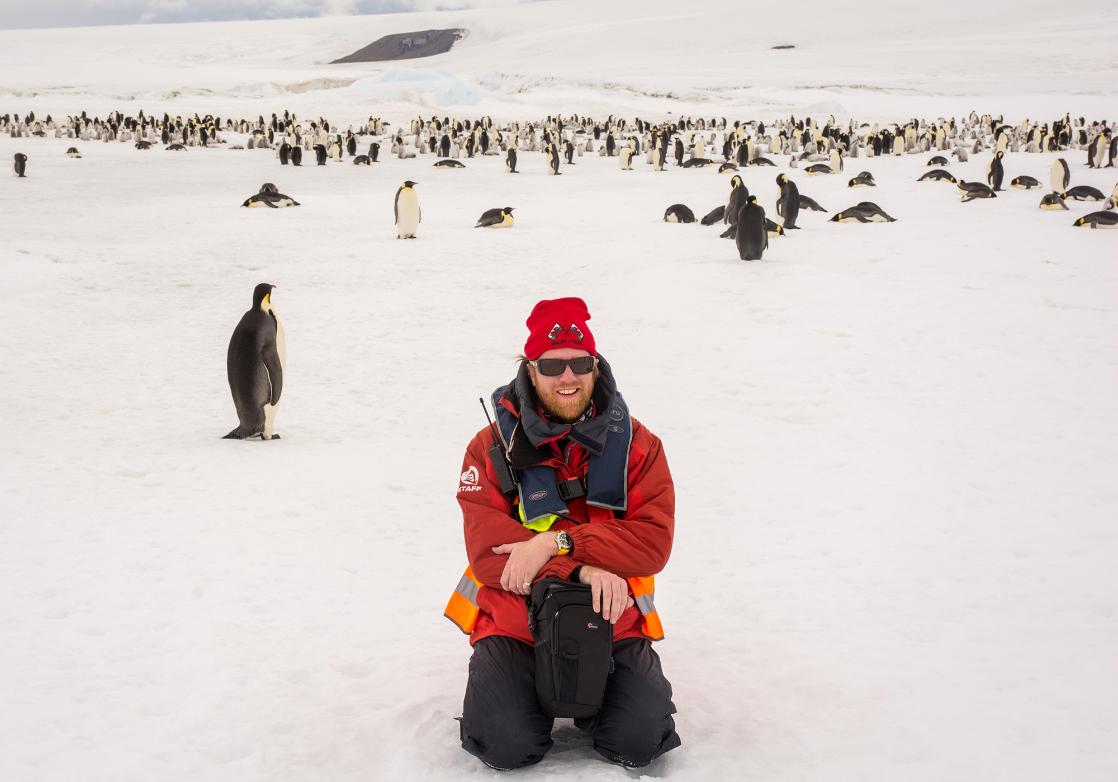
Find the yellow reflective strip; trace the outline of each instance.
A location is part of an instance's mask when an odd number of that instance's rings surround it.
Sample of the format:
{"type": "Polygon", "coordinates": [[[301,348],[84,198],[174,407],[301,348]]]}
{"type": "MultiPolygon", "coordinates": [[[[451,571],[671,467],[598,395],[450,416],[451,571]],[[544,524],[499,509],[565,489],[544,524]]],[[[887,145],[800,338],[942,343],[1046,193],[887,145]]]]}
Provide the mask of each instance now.
{"type": "Polygon", "coordinates": [[[550,515],[542,517],[531,522],[528,522],[522,505],[518,504],[518,516],[522,525],[527,528],[538,532],[547,531],[558,519],[558,515],[550,515]]]}

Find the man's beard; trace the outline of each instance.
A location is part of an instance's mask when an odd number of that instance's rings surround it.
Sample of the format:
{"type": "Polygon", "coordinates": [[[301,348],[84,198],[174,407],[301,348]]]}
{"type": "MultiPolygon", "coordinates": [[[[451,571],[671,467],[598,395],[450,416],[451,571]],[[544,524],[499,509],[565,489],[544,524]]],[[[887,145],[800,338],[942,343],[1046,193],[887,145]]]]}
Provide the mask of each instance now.
{"type": "Polygon", "coordinates": [[[574,423],[581,418],[589,407],[591,402],[593,389],[585,390],[580,388],[577,394],[565,397],[553,391],[546,395],[537,389],[537,397],[545,413],[550,419],[563,423],[574,423]]]}

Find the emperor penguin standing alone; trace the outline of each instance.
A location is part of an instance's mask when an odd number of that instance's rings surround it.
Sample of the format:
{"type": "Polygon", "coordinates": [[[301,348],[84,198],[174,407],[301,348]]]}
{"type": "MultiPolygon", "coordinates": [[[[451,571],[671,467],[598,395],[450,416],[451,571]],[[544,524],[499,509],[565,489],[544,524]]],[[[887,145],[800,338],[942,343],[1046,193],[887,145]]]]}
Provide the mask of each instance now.
{"type": "Polygon", "coordinates": [[[395,199],[395,222],[398,232],[398,239],[416,239],[417,226],[421,221],[421,211],[414,187],[417,183],[408,179],[398,190],[395,199]]]}
{"type": "Polygon", "coordinates": [[[283,327],[270,301],[273,285],[261,282],[254,290],[252,308],[244,314],[234,331],[229,344],[227,358],[228,379],[240,424],[223,439],[243,439],[258,436],[265,440],[280,438],[273,431],[275,409],[282,392],[286,353],[283,327]]]}

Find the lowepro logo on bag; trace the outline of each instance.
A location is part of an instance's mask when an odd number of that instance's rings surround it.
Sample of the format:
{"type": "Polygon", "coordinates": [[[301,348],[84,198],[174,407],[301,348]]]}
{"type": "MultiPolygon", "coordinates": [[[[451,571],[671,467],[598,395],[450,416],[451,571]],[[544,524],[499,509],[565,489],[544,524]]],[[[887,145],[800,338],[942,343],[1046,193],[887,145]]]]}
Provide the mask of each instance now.
{"type": "Polygon", "coordinates": [[[531,494],[528,499],[532,501],[538,501],[544,499],[548,494],[546,490],[541,490],[531,494]]]}

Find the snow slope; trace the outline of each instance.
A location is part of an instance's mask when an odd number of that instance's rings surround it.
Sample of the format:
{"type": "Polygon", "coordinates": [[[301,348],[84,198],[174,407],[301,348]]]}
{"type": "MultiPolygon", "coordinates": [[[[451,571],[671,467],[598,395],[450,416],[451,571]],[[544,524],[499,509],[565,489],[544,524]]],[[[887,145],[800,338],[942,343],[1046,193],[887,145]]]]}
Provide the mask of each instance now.
{"type": "MultiPolygon", "coordinates": [[[[0,628],[0,778],[15,780],[460,780],[496,776],[457,748],[457,722],[470,648],[440,612],[464,565],[455,489],[464,444],[484,423],[476,399],[512,376],[530,306],[542,297],[584,295],[597,338],[635,415],[663,438],[678,488],[677,542],[656,596],[669,638],[657,646],[675,690],[682,746],[642,773],[677,780],[1111,780],[1118,763],[1118,602],[1114,587],[1118,388],[1115,232],[1071,230],[1090,203],[1057,214],[1036,210],[1037,191],[962,205],[950,186],[917,182],[927,155],[848,162],[848,171],[871,169],[881,186],[869,192],[785,166],[744,171],[745,182],[771,212],[779,170],[832,212],[869,197],[899,219],[891,225],[828,224],[826,215],[801,212],[802,231],[773,242],[762,263],[743,264],[715,228],[662,224],[663,208],[680,200],[701,214],[725,200],[728,179],[709,170],[617,171],[617,161],[591,157],[546,178],[542,156],[524,153],[516,178],[491,157],[454,172],[431,169],[432,158],[283,169],[268,151],[137,152],[127,144],[82,143],[82,161],[62,156],[71,140],[0,139],[0,161],[27,152],[30,178],[0,177],[0,628]],[[221,441],[235,420],[223,369],[228,337],[260,280],[278,284],[274,299],[287,328],[289,370],[273,443],[221,441]],[[416,179],[425,218],[416,242],[395,241],[390,199],[403,179],[416,179]],[[265,180],[303,202],[298,210],[237,209],[265,180]],[[516,206],[517,227],[501,233],[471,228],[484,208],[516,206]]],[[[137,84],[178,113],[219,105],[249,114],[300,104],[328,117],[358,93],[334,90],[255,97],[220,79],[301,79],[318,68],[290,60],[332,57],[318,43],[358,22],[218,24],[3,34],[5,107],[73,113],[84,98],[109,107],[137,84]],[[226,76],[229,39],[284,42],[286,63],[262,59],[226,76]],[[170,96],[186,77],[195,35],[215,42],[196,79],[213,93],[170,96]],[[29,40],[66,42],[49,68],[9,67],[29,40]],[[146,75],[120,68],[115,50],[145,62],[161,40],[175,66],[146,75]]],[[[484,95],[476,111],[525,110],[563,94],[565,105],[660,105],[596,86],[601,64],[592,41],[571,40],[569,59],[520,55],[520,71],[558,69],[554,88],[484,95]]],[[[1072,2],[1063,12],[1024,3],[1003,25],[1044,31],[1070,20],[1049,46],[1059,67],[1030,117],[1083,98],[1070,85],[1103,78],[1078,69],[1092,52],[1070,42],[1088,29],[1072,2]]],[[[643,777],[601,763],[569,722],[558,725],[554,752],[518,779],[626,780],[643,777]]],[[[1034,99],[1000,78],[996,61],[988,82],[957,77],[956,93],[992,109],[1034,99]]],[[[940,102],[915,93],[825,92],[835,102],[865,101],[896,117],[940,102]]],[[[573,29],[582,7],[545,3],[482,17],[497,30],[544,16],[573,29]]],[[[720,68],[701,61],[728,34],[712,23],[709,39],[688,38],[679,61],[699,83],[720,68]]],[[[1010,154],[1005,172],[1046,178],[1053,155],[1010,154]]],[[[1115,170],[1089,171],[1072,152],[1072,183],[1112,189],[1115,170]]],[[[468,85],[483,53],[462,47],[462,67],[431,62],[468,85]]],[[[435,15],[359,22],[422,29],[435,15]]],[[[634,34],[628,53],[652,52],[663,41],[634,34]]],[[[986,154],[950,170],[980,180],[986,154]]],[[[373,36],[354,30],[339,51],[373,36]]],[[[939,47],[939,29],[912,45],[939,47]]]]}
{"type": "Polygon", "coordinates": [[[555,0],[505,7],[443,12],[267,21],[0,31],[0,105],[21,104],[32,98],[43,110],[70,113],[76,105],[101,113],[137,100],[149,110],[260,112],[281,105],[350,122],[365,118],[369,100],[384,114],[448,111],[490,112],[499,117],[577,112],[831,113],[889,119],[917,113],[932,115],[969,112],[982,97],[996,95],[1006,115],[1104,114],[1112,108],[1118,65],[1112,53],[1118,38],[1118,5],[1087,0],[997,0],[946,13],[872,12],[821,0],[802,0],[782,15],[771,3],[715,1],[691,8],[669,0],[605,4],[593,0],[555,0]],[[331,61],[390,33],[455,27],[469,29],[469,37],[445,55],[404,63],[329,66],[331,61]],[[794,50],[772,51],[778,44],[795,44],[794,50]]]}

